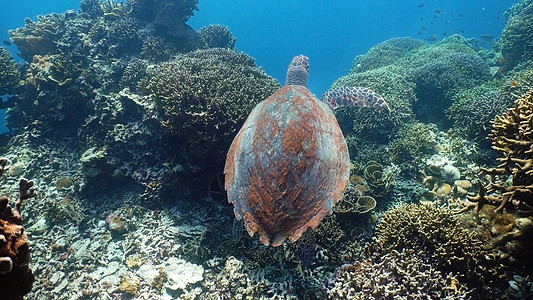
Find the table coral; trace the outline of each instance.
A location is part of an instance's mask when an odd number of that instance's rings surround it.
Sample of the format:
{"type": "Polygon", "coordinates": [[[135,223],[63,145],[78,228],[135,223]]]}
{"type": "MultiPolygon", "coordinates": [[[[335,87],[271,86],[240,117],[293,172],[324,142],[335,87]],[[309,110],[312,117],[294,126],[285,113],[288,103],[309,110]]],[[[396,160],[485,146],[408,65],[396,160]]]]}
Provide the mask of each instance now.
{"type": "MultiPolygon", "coordinates": [[[[19,197],[15,204],[14,209],[9,206],[9,199],[5,196],[0,197],[0,294],[3,299],[22,299],[25,294],[29,293],[32,287],[34,279],[34,275],[29,267],[30,249],[25,229],[22,222],[21,211],[21,205],[22,201],[35,196],[36,187],[33,186],[33,182],[23,178],[19,183],[19,197]]],[[[7,159],[0,157],[0,177],[6,169],[7,159]]]]}

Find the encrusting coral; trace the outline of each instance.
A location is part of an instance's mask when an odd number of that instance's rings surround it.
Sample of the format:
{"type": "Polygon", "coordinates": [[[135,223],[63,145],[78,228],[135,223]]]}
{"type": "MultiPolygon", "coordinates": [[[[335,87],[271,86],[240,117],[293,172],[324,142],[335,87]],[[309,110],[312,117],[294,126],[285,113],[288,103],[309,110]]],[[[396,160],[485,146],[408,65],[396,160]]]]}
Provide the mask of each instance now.
{"type": "MultiPolygon", "coordinates": [[[[19,181],[19,197],[15,204],[14,208],[10,207],[8,197],[4,196],[0,197],[0,294],[2,298],[15,300],[22,299],[25,294],[29,293],[32,287],[34,279],[34,275],[29,267],[30,249],[25,229],[22,222],[21,213],[21,203],[29,198],[34,197],[36,188],[33,182],[23,178],[19,181]]],[[[0,158],[0,177],[6,170],[7,159],[0,158]]]]}

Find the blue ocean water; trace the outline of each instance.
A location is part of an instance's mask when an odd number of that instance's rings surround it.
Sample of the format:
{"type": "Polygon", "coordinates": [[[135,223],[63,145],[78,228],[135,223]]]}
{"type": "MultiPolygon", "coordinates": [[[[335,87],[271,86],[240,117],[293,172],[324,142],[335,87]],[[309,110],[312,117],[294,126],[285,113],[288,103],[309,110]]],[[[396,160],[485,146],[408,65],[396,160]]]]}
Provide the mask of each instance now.
{"type": "MultiPolygon", "coordinates": [[[[286,68],[291,58],[302,53],[310,57],[311,69],[311,77],[309,83],[311,90],[319,96],[327,90],[335,80],[348,72],[355,56],[363,54],[371,47],[389,38],[405,36],[427,39],[433,36],[439,38],[457,33],[470,37],[478,37],[483,34],[496,38],[500,35],[505,23],[503,12],[517,1],[509,0],[448,0],[444,1],[416,0],[397,1],[393,0],[362,1],[286,0],[258,1],[254,0],[199,0],[199,10],[187,23],[196,29],[211,24],[223,24],[229,27],[237,39],[237,48],[253,56],[257,64],[263,67],[267,73],[284,83],[286,68]]],[[[24,18],[35,19],[36,15],[54,12],[61,13],[69,9],[79,9],[80,0],[30,1],[17,1],[1,0],[0,22],[0,40],[9,40],[8,29],[16,28],[24,25],[24,18]]],[[[16,46],[9,49],[16,53],[16,46]]]]}

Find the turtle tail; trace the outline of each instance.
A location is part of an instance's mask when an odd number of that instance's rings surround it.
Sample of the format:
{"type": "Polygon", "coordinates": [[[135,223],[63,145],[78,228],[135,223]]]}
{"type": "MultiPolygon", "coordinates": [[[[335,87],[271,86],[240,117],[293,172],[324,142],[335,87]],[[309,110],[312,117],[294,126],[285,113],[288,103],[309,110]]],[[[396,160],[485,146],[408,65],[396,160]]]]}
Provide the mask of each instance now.
{"type": "Polygon", "coordinates": [[[341,87],[330,90],[321,97],[321,101],[328,103],[333,109],[343,106],[370,107],[389,112],[390,108],[384,98],[375,92],[365,87],[346,87],[341,87]]]}

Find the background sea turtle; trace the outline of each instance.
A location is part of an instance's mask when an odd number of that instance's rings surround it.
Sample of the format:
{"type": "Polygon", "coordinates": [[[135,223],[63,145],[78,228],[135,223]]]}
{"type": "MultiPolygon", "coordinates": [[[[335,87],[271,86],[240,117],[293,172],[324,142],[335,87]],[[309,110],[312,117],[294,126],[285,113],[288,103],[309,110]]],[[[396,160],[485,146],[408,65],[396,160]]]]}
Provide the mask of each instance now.
{"type": "Polygon", "coordinates": [[[288,68],[286,85],[254,108],[233,141],[228,153],[225,168],[225,184],[229,202],[234,204],[234,212],[238,220],[244,217],[248,233],[252,236],[255,232],[259,233],[261,242],[265,245],[280,246],[288,237],[291,242],[298,240],[309,227],[315,228],[326,214],[330,213],[334,204],[341,199],[349,176],[349,156],[346,142],[330,106],[334,108],[343,105],[364,106],[390,110],[383,97],[366,88],[358,88],[344,87],[327,92],[320,102],[306,87],[309,74],[309,65],[307,56],[300,55],[293,58],[288,68]]]}

